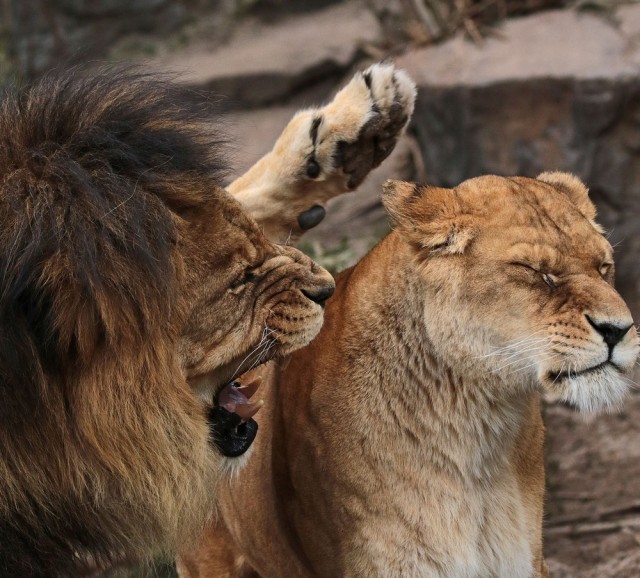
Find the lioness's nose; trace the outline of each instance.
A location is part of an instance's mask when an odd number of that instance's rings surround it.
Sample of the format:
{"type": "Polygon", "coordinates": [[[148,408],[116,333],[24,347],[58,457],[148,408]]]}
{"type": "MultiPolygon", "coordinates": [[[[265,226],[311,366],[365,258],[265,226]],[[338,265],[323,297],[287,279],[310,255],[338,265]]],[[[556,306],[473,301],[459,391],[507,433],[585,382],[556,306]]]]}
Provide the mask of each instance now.
{"type": "Polygon", "coordinates": [[[315,302],[315,303],[322,304],[333,295],[335,289],[335,285],[331,284],[319,288],[315,288],[311,290],[307,289],[302,289],[301,292],[309,299],[315,302]]]}
{"type": "Polygon", "coordinates": [[[632,324],[617,325],[609,322],[599,322],[593,319],[589,315],[585,315],[590,325],[602,336],[604,341],[609,347],[613,347],[622,340],[632,326],[632,324]]]}

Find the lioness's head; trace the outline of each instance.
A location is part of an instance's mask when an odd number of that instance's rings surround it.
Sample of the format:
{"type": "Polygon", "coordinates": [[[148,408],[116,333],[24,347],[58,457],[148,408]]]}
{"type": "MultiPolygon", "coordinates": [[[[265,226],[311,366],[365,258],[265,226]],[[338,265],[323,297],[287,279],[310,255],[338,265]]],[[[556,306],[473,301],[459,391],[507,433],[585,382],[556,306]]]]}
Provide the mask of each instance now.
{"type": "Polygon", "coordinates": [[[592,411],[618,406],[627,391],[629,381],[624,377],[633,369],[640,345],[630,312],[614,286],[613,250],[595,220],[596,212],[583,183],[571,174],[545,172],[536,179],[487,176],[468,180],[452,190],[398,182],[385,184],[385,204],[401,232],[415,249],[419,273],[424,277],[427,295],[427,331],[441,356],[464,363],[472,370],[511,384],[542,387],[583,410],[592,411]]]}
{"type": "Polygon", "coordinates": [[[206,106],[189,90],[146,75],[109,70],[73,71],[51,75],[23,90],[7,88],[0,101],[0,368],[0,566],[11,575],[74,576],[85,553],[98,560],[112,556],[144,557],[158,550],[172,551],[195,536],[213,509],[216,482],[227,469],[230,458],[245,451],[256,433],[249,418],[254,409],[248,392],[231,388],[220,402],[221,389],[241,371],[306,344],[320,330],[323,303],[335,286],[330,275],[294,249],[271,244],[222,187],[220,145],[206,106]]]}

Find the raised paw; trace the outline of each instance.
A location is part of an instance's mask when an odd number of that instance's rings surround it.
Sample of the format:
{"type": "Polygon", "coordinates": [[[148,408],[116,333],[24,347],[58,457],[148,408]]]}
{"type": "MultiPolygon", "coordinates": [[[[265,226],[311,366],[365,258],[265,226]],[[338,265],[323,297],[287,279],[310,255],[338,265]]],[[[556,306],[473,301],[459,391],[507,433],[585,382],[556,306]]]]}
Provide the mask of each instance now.
{"type": "Polygon", "coordinates": [[[315,112],[310,128],[310,137],[313,146],[307,161],[307,178],[314,179],[344,176],[347,190],[352,190],[360,184],[372,169],[376,167],[392,152],[399,137],[404,131],[413,112],[416,93],[415,85],[404,71],[396,69],[391,63],[373,65],[357,75],[339,92],[331,103],[315,112]]]}
{"type": "Polygon", "coordinates": [[[325,216],[324,205],[329,199],[356,188],[373,168],[377,167],[391,152],[406,127],[413,112],[416,93],[415,86],[407,74],[388,62],[374,65],[359,73],[324,107],[298,112],[284,130],[271,152],[261,159],[246,173],[231,184],[228,188],[260,224],[269,238],[275,241],[294,240],[305,231],[317,225],[325,216]]]}

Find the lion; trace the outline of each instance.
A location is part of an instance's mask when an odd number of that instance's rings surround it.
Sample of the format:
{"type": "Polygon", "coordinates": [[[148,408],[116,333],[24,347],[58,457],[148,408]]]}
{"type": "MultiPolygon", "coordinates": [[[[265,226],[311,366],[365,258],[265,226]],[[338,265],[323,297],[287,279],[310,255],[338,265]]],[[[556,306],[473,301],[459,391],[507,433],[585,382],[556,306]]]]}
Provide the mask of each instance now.
{"type": "Polygon", "coordinates": [[[584,184],[571,174],[544,173],[537,178],[485,176],[471,179],[452,189],[389,181],[385,186],[383,202],[396,227],[365,258],[338,276],[335,294],[327,303],[324,324],[318,337],[283,363],[270,364],[251,373],[254,380],[261,375],[264,407],[258,419],[262,434],[240,482],[225,483],[219,490],[220,518],[204,535],[199,546],[179,559],[181,578],[232,577],[390,576],[458,578],[481,577],[524,578],[548,576],[542,549],[544,491],[543,428],[540,397],[546,391],[588,413],[618,408],[627,392],[640,345],[629,310],[614,288],[613,250],[595,220],[596,212],[584,184]]]}
{"type": "Polygon", "coordinates": [[[159,553],[169,555],[192,543],[214,511],[218,481],[238,470],[257,433],[254,416],[261,403],[251,399],[252,383],[237,384],[234,379],[250,368],[293,352],[316,336],[322,324],[324,304],[335,288],[332,276],[295,248],[275,242],[295,239],[322,219],[327,199],[354,188],[390,152],[410,117],[413,100],[396,87],[405,78],[387,63],[358,74],[328,106],[301,112],[290,124],[272,152],[246,175],[224,190],[225,164],[220,134],[211,124],[210,107],[191,91],[163,79],[130,70],[80,70],[52,73],[25,90],[6,89],[0,102],[0,310],[3,347],[0,352],[0,575],[25,578],[76,576],[87,567],[104,567],[114,560],[148,560],[159,553]]]}

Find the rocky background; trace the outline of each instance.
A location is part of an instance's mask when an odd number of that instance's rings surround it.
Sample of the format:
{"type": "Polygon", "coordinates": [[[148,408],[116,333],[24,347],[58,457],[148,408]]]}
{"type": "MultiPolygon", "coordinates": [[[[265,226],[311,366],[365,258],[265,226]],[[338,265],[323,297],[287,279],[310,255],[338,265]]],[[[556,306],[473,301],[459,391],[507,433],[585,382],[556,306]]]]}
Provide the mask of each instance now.
{"type": "MultiPolygon", "coordinates": [[[[640,311],[640,5],[607,0],[348,0],[0,0],[0,79],[33,78],[57,63],[96,59],[133,60],[153,68],[178,72],[183,82],[220,96],[227,113],[222,127],[232,136],[235,171],[239,174],[266,152],[296,109],[324,100],[359,67],[391,55],[419,84],[418,106],[409,132],[391,156],[357,191],[332,202],[328,218],[302,242],[305,250],[335,270],[353,263],[389,229],[379,202],[380,183],[387,177],[413,179],[448,186],[482,173],[536,175],[544,170],[568,170],[586,180],[616,250],[618,286],[639,319],[640,311]]],[[[546,526],[546,550],[553,577],[632,578],[640,577],[640,394],[635,393],[621,415],[586,418],[553,403],[546,407],[549,499],[546,526]]]]}

